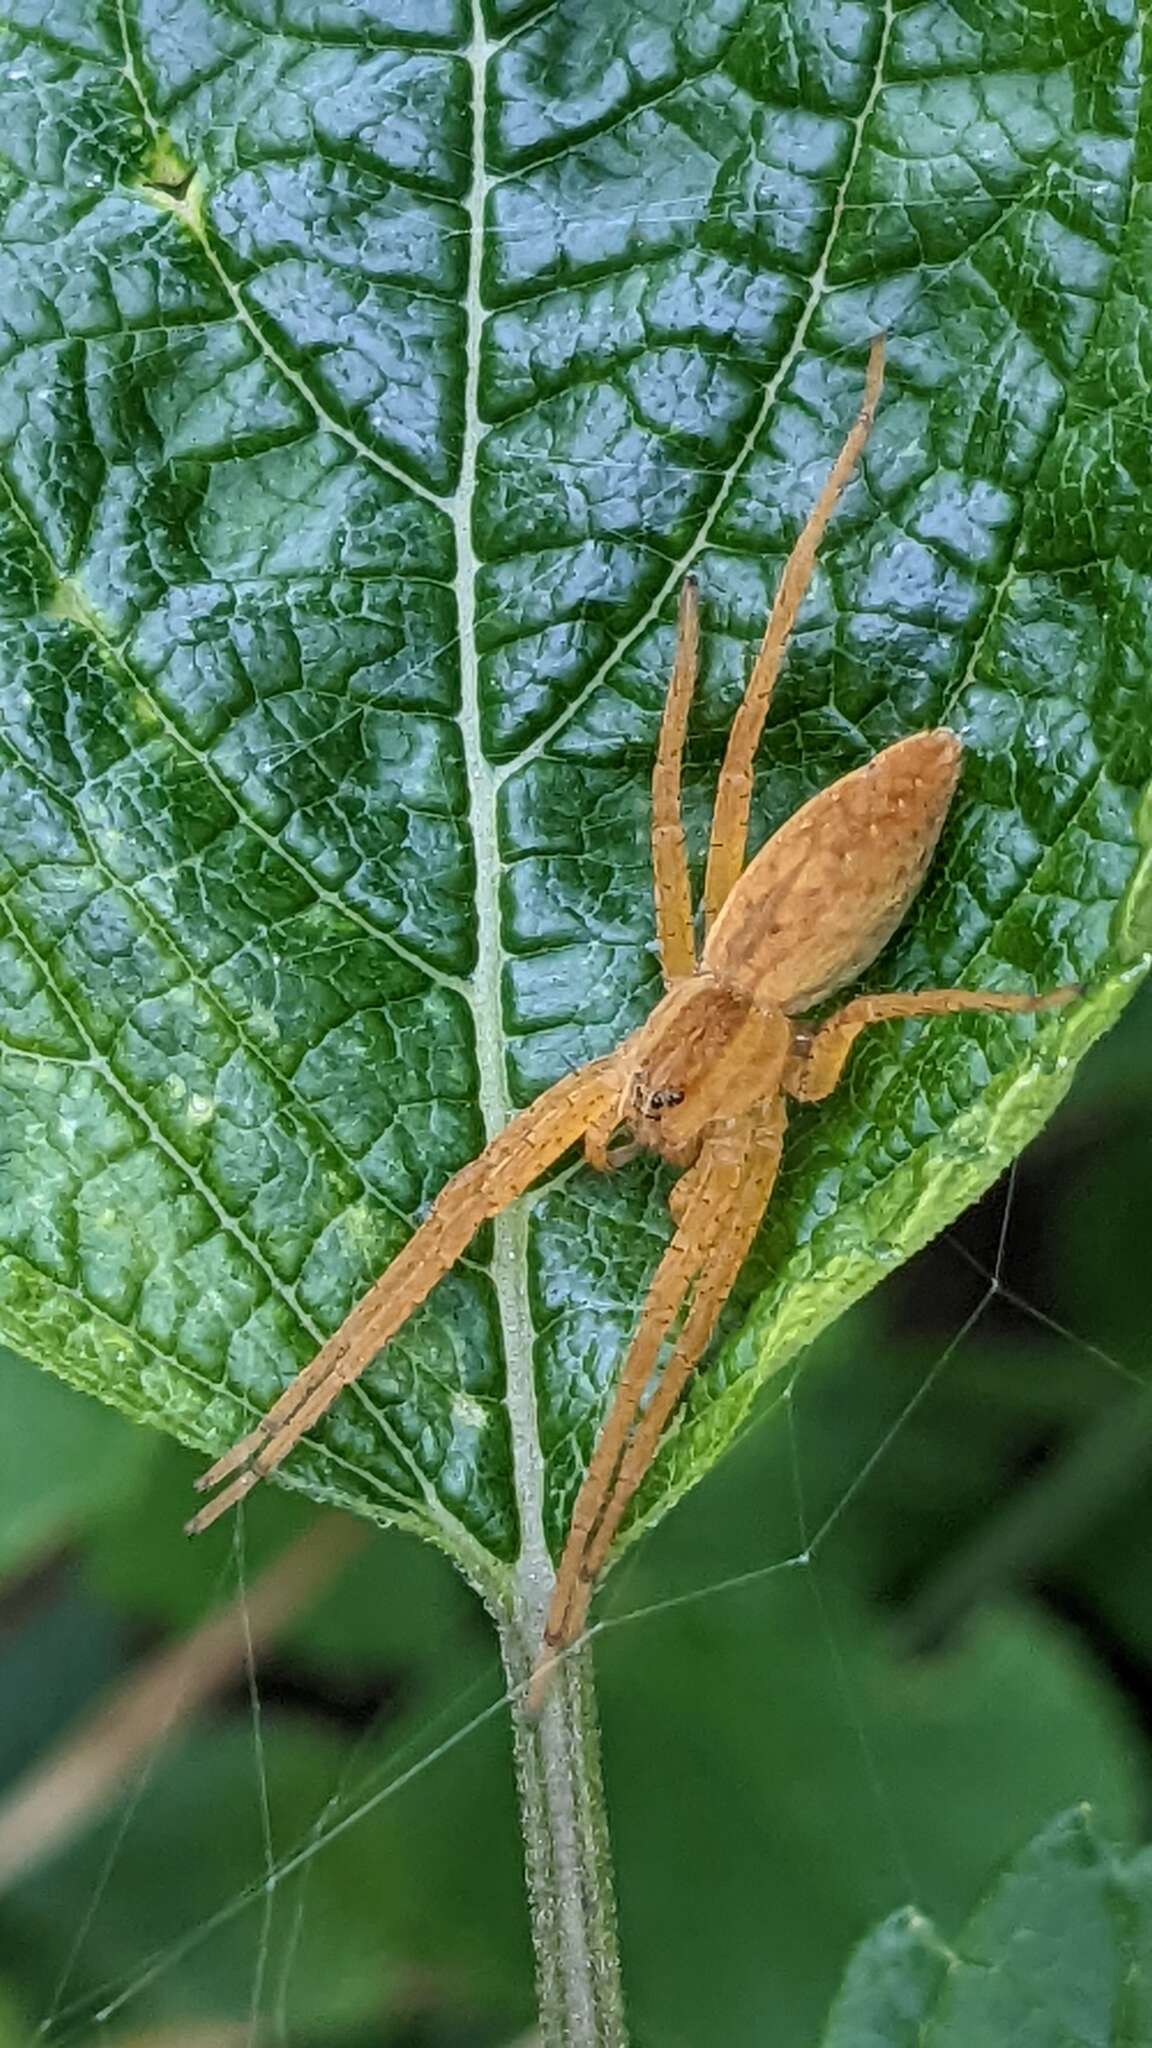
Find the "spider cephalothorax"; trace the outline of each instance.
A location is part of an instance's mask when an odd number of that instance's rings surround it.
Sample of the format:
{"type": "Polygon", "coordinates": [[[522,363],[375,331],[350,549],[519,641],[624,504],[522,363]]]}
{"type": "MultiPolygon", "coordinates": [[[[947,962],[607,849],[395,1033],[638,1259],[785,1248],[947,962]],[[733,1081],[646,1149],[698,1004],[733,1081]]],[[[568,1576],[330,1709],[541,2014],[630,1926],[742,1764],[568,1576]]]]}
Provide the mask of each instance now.
{"type": "Polygon", "coordinates": [[[619,1118],[638,1142],[674,1164],[690,1164],[708,1127],[718,1119],[746,1110],[782,1072],[791,1034],[779,1011],[766,1010],[704,971],[670,990],[620,1054],[622,1085],[618,1104],[619,1118]]]}
{"type": "Polygon", "coordinates": [[[888,1019],[984,1010],[1031,1011],[1069,1001],[1075,988],[1038,996],[951,989],[859,996],[816,1024],[804,1014],[865,971],[896,928],[924,878],[956,787],[962,755],[959,739],[943,727],[906,737],[811,799],[745,864],[752,765],[775,682],[825,527],[870,431],[882,379],[884,346],[878,337],[870,352],[863,405],[784,568],[767,626],[728,740],[718,784],[703,892],[703,946],[698,956],[680,810],[682,752],[696,672],[699,601],[691,578],[682,586],[674,667],[663,717],[653,782],[652,844],[657,936],[666,990],[644,1025],[615,1050],[551,1086],[445,1186],[426,1219],[379,1280],[254,1429],[203,1476],[202,1488],[229,1482],[189,1525],[202,1529],[276,1467],[410,1316],[485,1223],[581,1139],[590,1164],[602,1170],[622,1157],[611,1141],[620,1129],[683,1171],[669,1198],[675,1229],[651,1284],[573,1512],[547,1621],[540,1672],[582,1629],[594,1581],[751,1245],[776,1179],[789,1099],[815,1103],[833,1092],[860,1030],[888,1019]]]}

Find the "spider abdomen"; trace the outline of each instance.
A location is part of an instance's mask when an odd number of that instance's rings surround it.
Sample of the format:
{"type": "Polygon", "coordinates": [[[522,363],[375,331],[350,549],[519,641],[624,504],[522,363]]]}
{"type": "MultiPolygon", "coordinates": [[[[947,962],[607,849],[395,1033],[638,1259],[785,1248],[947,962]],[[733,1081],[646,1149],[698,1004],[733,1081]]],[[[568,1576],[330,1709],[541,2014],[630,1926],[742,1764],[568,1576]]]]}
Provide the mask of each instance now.
{"type": "Polygon", "coordinates": [[[777,831],[751,862],[721,908],[704,949],[703,966],[759,1005],[800,1013],[856,978],[870,965],[902,920],[921,883],[936,846],[959,776],[962,744],[949,729],[938,728],[904,738],[812,798],[777,831]]]}

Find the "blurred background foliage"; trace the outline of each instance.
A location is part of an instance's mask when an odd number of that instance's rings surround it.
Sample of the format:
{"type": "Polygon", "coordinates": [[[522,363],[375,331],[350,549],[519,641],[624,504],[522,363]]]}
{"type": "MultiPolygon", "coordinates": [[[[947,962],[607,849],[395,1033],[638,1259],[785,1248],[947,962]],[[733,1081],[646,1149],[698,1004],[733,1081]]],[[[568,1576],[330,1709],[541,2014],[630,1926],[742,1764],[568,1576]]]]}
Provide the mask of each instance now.
{"type": "MultiPolygon", "coordinates": [[[[909,1900],[954,1931],[1006,1859],[1064,1807],[1087,1801],[1113,1839],[1139,1843],[1152,1819],[1152,1421],[1147,1342],[1152,1234],[1152,998],[1146,991],[1087,1063],[1071,1099],[1010,1180],[829,1335],[739,1448],[615,1573],[602,1600],[598,1666],[632,2032],[637,2043],[815,2044],[852,1947],[879,1918],[909,1900]]],[[[446,1562],[411,1538],[366,1531],[330,1584],[259,1653],[254,1684],[239,1653],[217,1695],[182,1720],[49,1855],[16,1857],[0,1897],[0,2043],[21,2041],[44,2023],[48,2042],[208,2043],[261,2040],[447,2048],[531,2040],[531,1968],[500,1676],[487,1619],[446,1562]]],[[[192,1545],[180,1534],[196,1461],[6,1354],[0,1361],[0,1566],[3,1572],[0,1864],[18,1788],[132,1676],[211,1613],[324,1519],[303,1503],[262,1489],[243,1525],[192,1545]]]]}

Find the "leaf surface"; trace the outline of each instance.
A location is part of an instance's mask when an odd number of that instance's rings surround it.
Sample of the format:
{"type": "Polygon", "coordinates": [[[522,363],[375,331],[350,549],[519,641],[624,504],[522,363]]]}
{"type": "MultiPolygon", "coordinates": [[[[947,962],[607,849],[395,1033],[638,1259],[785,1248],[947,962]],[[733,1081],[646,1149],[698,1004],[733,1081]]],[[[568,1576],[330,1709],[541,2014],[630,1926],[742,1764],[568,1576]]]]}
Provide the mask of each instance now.
{"type": "Polygon", "coordinates": [[[1099,1839],[1086,1810],[1064,1815],[1036,1838],[1001,1876],[953,1943],[945,1944],[928,1921],[915,1913],[899,1912],[871,1933],[854,1955],[822,2043],[828,2048],[1008,2048],[1008,2044],[1103,2041],[1134,2045],[1146,2038],[1150,2007],[1150,1868],[1147,1854],[1126,1859],[1099,1839]]]}
{"type": "MultiPolygon", "coordinates": [[[[698,857],[719,753],[781,563],[857,404],[869,336],[889,330],[885,402],[864,462],[829,536],[764,740],[754,820],[758,840],[815,790],[909,729],[947,719],[968,742],[964,784],[926,892],[871,976],[875,986],[1090,984],[1084,1003],[1040,1024],[978,1019],[874,1035],[833,1103],[794,1122],[784,1179],[742,1300],[760,1295],[744,1334],[701,1377],[640,1503],[652,1513],[692,1481],[740,1428],[758,1391],[811,1334],[970,1201],[1039,1125],[1147,965],[1152,708],[1149,669],[1149,218],[1139,22],[1133,1],[1029,0],[980,24],[938,6],[825,8],[821,0],[566,0],[537,12],[492,0],[158,0],[42,8],[9,0],[0,266],[0,1040],[0,1335],[72,1381],[205,1448],[245,1429],[396,1251],[446,1177],[547,1080],[616,1042],[657,993],[647,852],[648,781],[683,573],[701,577],[706,649],[686,787],[698,857]]],[[[666,1176],[640,1163],[608,1182],[574,1169],[499,1220],[289,1467],[313,1496],[423,1528],[498,1599],[513,1565],[557,1545],[643,1287],[666,1234],[666,1176]]]]}

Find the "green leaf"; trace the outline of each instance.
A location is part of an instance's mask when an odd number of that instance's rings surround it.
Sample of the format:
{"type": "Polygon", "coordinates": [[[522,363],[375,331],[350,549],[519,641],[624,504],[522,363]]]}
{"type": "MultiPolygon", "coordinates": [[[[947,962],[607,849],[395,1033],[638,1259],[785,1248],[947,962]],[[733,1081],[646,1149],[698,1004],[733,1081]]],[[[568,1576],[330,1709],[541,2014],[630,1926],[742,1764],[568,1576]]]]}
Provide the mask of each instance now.
{"type": "Polygon", "coordinates": [[[1152,2007],[1152,1863],[1146,1853],[1127,1860],[1096,1837],[1089,1812],[1080,1809],[1051,1824],[1004,1873],[954,1942],[946,1946],[919,1915],[898,1915],[867,1938],[853,1958],[823,2041],[825,2048],[901,2048],[909,2043],[930,2043],[932,2048],[1009,2048],[1009,2044],[1104,2041],[1135,2045],[1147,2039],[1152,2007]]]}
{"type": "Polygon", "coordinates": [[[930,1922],[914,1911],[906,1908],[890,1916],[860,1946],[849,1967],[822,2048],[922,2048],[921,2023],[948,1968],[949,1953],[930,1922]]]}
{"type": "MultiPolygon", "coordinates": [[[[543,1083],[618,1039],[654,999],[646,792],[682,574],[700,574],[707,644],[686,792],[697,856],[721,744],[786,550],[857,404],[869,336],[889,330],[889,377],[872,444],[829,538],[764,743],[754,826],[760,838],[813,791],[903,732],[945,718],[968,740],[964,785],[928,889],[873,975],[876,986],[1090,984],[1082,1004],[1040,1024],[987,1019],[874,1035],[833,1103],[795,1122],[783,1184],[743,1299],[764,1288],[744,1335],[702,1377],[640,1505],[663,1507],[721,1452],[783,1361],[983,1188],[1048,1114],[1147,966],[1150,716],[1147,335],[1150,219],[1135,1],[1029,0],[978,27],[937,6],[826,8],[817,0],[566,0],[535,13],[513,0],[314,0],[102,3],[9,1],[0,182],[0,708],[1,1335],[71,1381],[205,1449],[243,1430],[387,1263],[446,1176],[543,1083]]],[[[500,1220],[288,1468],[306,1492],[431,1534],[496,1601],[557,1542],[666,1221],[666,1175],[638,1164],[608,1183],[578,1169],[500,1220]]]]}
{"type": "Polygon", "coordinates": [[[25,1361],[0,1348],[0,1412],[5,1418],[0,1440],[0,1578],[30,1568],[38,1556],[100,1520],[126,1495],[131,1495],[160,1446],[127,1428],[122,1420],[38,1372],[25,1361]]]}

